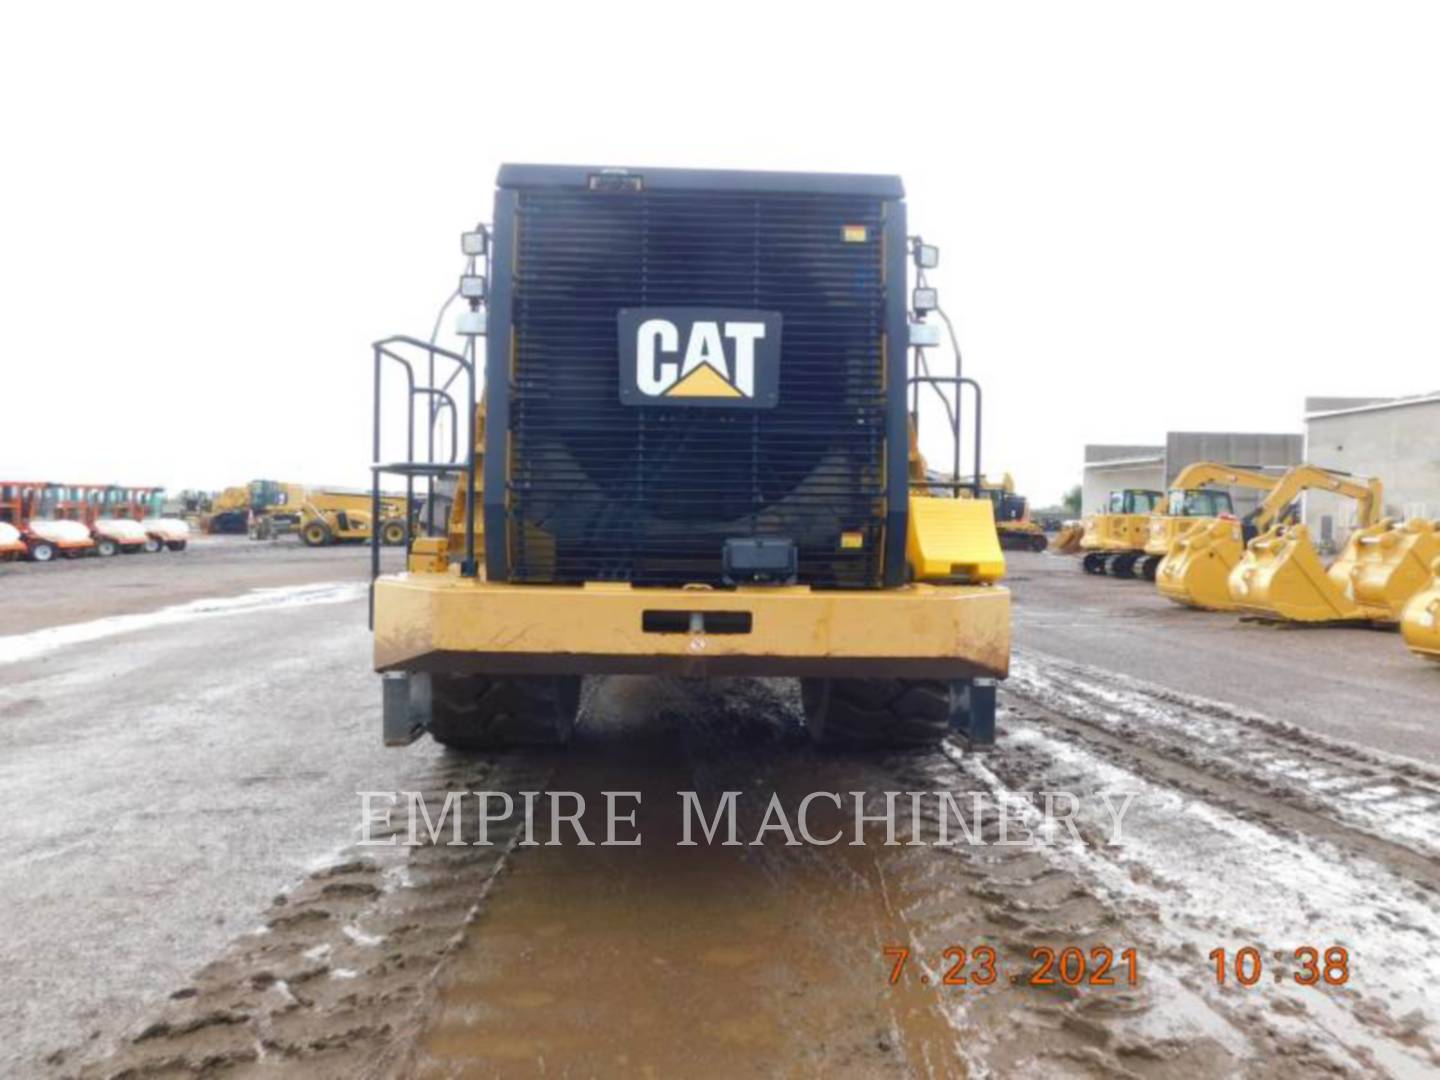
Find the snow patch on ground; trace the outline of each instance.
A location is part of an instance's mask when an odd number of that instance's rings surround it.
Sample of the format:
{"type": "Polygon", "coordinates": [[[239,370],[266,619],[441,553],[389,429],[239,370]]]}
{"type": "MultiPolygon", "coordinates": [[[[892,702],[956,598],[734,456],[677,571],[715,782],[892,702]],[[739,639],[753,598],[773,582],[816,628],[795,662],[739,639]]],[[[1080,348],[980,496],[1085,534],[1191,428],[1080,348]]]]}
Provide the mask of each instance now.
{"type": "Polygon", "coordinates": [[[1053,710],[1235,782],[1241,782],[1428,857],[1440,859],[1440,774],[1423,764],[1331,738],[1220,702],[1185,694],[1131,677],[1027,652],[1017,652],[1007,690],[1053,710]]]}
{"type": "Polygon", "coordinates": [[[366,586],[360,583],[346,582],[257,589],[235,597],[207,598],[143,613],[115,616],[79,623],[46,628],[28,633],[0,637],[0,664],[29,660],[62,649],[120,635],[214,618],[353,601],[364,595],[366,586]]]}

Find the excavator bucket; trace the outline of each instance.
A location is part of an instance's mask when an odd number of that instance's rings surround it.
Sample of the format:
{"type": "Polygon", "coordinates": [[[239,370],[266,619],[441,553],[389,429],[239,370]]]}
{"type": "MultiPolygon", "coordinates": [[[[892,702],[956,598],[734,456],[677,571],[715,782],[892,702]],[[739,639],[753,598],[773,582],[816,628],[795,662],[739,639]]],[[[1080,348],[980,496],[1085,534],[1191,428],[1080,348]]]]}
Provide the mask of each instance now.
{"type": "Polygon", "coordinates": [[[1228,583],[1232,605],[1244,614],[1269,620],[1311,623],[1362,621],[1370,617],[1327,572],[1311,540],[1307,526],[1301,525],[1277,526],[1253,540],[1229,576],[1228,583]]]}
{"type": "Polygon", "coordinates": [[[1404,608],[1401,625],[1404,640],[1411,650],[1421,657],[1440,663],[1440,557],[1430,565],[1431,580],[1428,586],[1412,596],[1404,608]]]}
{"type": "Polygon", "coordinates": [[[1373,611],[1376,621],[1399,623],[1409,599],[1432,583],[1432,565],[1440,555],[1440,532],[1435,521],[1419,519],[1396,525],[1388,520],[1355,532],[1341,557],[1330,569],[1331,580],[1346,589],[1359,605],[1373,611]]]}
{"type": "Polygon", "coordinates": [[[1084,529],[1083,524],[1072,522],[1064,525],[1058,532],[1050,544],[1050,550],[1062,554],[1076,554],[1080,549],[1080,541],[1083,535],[1084,529]]]}
{"type": "Polygon", "coordinates": [[[1203,610],[1228,611],[1236,609],[1229,590],[1229,576],[1245,552],[1240,523],[1231,519],[1196,523],[1175,540],[1157,570],[1155,580],[1160,593],[1176,603],[1203,610]]]}

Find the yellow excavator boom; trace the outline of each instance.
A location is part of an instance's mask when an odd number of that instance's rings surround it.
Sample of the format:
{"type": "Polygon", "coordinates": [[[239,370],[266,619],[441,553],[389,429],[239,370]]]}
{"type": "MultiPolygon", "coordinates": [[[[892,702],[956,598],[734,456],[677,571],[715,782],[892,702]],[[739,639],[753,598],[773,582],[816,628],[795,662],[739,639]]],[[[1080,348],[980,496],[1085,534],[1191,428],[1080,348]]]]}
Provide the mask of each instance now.
{"type": "MultiPolygon", "coordinates": [[[[1357,501],[1359,527],[1353,532],[1345,550],[1329,570],[1324,567],[1305,525],[1277,525],[1252,541],[1227,579],[1232,603],[1240,612],[1267,620],[1305,622],[1396,621],[1391,609],[1366,603],[1355,595],[1352,577],[1363,561],[1372,575],[1385,576],[1374,564],[1389,559],[1400,551],[1392,544],[1380,545],[1376,529],[1384,491],[1379,481],[1323,471],[1318,483],[1311,485],[1357,501]]],[[[1282,482],[1276,493],[1291,486],[1282,482]]],[[[1381,531],[1392,527],[1386,522],[1381,531]]]]}
{"type": "MultiPolygon", "coordinates": [[[[1195,521],[1177,536],[1156,570],[1155,581],[1162,595],[1179,604],[1205,610],[1228,611],[1238,607],[1231,594],[1230,575],[1246,554],[1246,528],[1266,533],[1286,518],[1297,497],[1306,490],[1324,490],[1355,499],[1358,505],[1358,519],[1363,526],[1374,522],[1381,506],[1381,488],[1378,481],[1355,478],[1307,463],[1293,468],[1278,478],[1247,471],[1241,482],[1246,486],[1259,486],[1255,479],[1262,477],[1270,492],[1246,523],[1216,519],[1195,521]]],[[[1176,480],[1198,482],[1182,473],[1176,480]]]]}
{"type": "Polygon", "coordinates": [[[1205,461],[1191,464],[1181,471],[1170,486],[1166,503],[1160,512],[1152,516],[1146,551],[1148,555],[1163,557],[1169,552],[1174,540],[1198,523],[1216,521],[1216,517],[1186,513],[1185,500],[1189,492],[1209,487],[1240,487],[1268,492],[1272,491],[1281,483],[1282,475],[1205,461]]]}
{"type": "MultiPolygon", "coordinates": [[[[1156,581],[1159,569],[1177,540],[1197,526],[1224,523],[1226,519],[1223,514],[1195,512],[1193,493],[1211,487],[1241,487],[1269,492],[1274,490],[1283,478],[1278,474],[1202,460],[1185,467],[1176,477],[1159,512],[1150,517],[1144,558],[1135,564],[1134,575],[1156,581]]],[[[1227,492],[1224,496],[1225,506],[1230,505],[1227,492]]]]}

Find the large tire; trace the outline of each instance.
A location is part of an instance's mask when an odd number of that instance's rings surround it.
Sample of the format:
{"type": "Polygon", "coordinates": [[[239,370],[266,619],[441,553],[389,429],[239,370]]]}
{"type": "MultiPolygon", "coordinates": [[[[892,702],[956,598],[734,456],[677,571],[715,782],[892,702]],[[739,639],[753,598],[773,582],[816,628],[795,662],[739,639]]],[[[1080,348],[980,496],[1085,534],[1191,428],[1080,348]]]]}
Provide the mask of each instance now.
{"type": "Polygon", "coordinates": [[[176,541],[167,541],[165,546],[171,551],[176,551],[176,552],[185,550],[187,546],[187,541],[183,540],[176,541]]]}
{"type": "Polygon", "coordinates": [[[816,744],[839,746],[930,746],[943,740],[950,728],[952,683],[940,680],[875,679],[802,679],[801,687],[807,732],[816,744]]]}
{"type": "Polygon", "coordinates": [[[301,537],[306,546],[317,547],[325,546],[332,542],[332,534],[326,522],[315,520],[305,525],[301,532],[301,537]]]}
{"type": "Polygon", "coordinates": [[[431,679],[432,692],[431,717],[428,729],[433,738],[444,746],[464,752],[484,752],[519,746],[562,746],[569,742],[579,709],[581,682],[580,676],[495,677],[434,675],[431,679]]]}
{"type": "Polygon", "coordinates": [[[56,547],[48,541],[36,540],[29,545],[29,557],[32,561],[44,563],[54,561],[56,554],[56,547]]]}
{"type": "Polygon", "coordinates": [[[404,543],[406,535],[405,524],[400,521],[384,521],[381,526],[381,539],[383,544],[389,546],[398,546],[404,543]]]}
{"type": "Polygon", "coordinates": [[[119,546],[114,540],[107,537],[99,537],[96,541],[96,547],[95,549],[97,556],[106,557],[110,557],[116,555],[119,550],[119,546]]]}
{"type": "Polygon", "coordinates": [[[1049,543],[1048,538],[1043,534],[1035,534],[1031,536],[1030,546],[1032,551],[1039,552],[1043,552],[1048,549],[1049,543]]]}
{"type": "Polygon", "coordinates": [[[153,536],[147,536],[143,546],[144,551],[151,554],[160,553],[164,550],[164,545],[161,540],[153,536]]]}

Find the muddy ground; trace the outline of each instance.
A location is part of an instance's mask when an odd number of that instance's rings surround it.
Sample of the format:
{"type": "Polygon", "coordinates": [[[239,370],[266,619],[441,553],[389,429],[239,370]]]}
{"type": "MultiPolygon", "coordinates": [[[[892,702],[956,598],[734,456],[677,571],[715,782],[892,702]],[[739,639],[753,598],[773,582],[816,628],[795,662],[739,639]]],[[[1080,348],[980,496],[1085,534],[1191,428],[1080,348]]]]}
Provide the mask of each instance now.
{"type": "Polygon", "coordinates": [[[862,755],[819,752],[807,744],[793,682],[592,679],[576,744],[568,752],[459,757],[423,742],[400,752],[378,746],[378,691],[366,665],[362,553],[228,544],[184,553],[185,564],[19,567],[0,579],[0,597],[20,596],[18,624],[0,631],[0,774],[12,803],[0,850],[7,933],[0,941],[0,1072],[21,1075],[707,1075],[1418,1076],[1440,1069],[1440,713],[1440,668],[1413,660],[1393,634],[1275,631],[1170,608],[1145,585],[1085,578],[1069,559],[1013,554],[1017,647],[997,751],[982,756],[949,744],[931,751],[862,755]],[[491,822],[480,846],[476,803],[465,802],[461,845],[359,846],[360,791],[411,791],[438,818],[446,791],[508,792],[517,809],[491,822]],[[603,791],[638,792],[639,846],[553,845],[542,794],[535,831],[524,828],[524,791],[584,794],[590,838],[605,836],[603,791]],[[976,797],[975,841],[937,843],[937,802],[899,803],[894,847],[873,821],[855,846],[849,792],[880,816],[887,791],[946,793],[964,808],[976,797]],[[707,810],[736,790],[738,844],[684,845],[679,791],[694,791],[707,810]],[[811,832],[841,843],[789,845],[766,813],[773,793],[790,815],[814,791],[838,793],[843,809],[819,801],[811,832]],[[1080,982],[1032,983],[1047,953],[1067,950],[1080,982]],[[1308,947],[1345,960],[1315,986],[1301,985],[1308,947]],[[1076,795],[1073,829],[1043,817],[1045,791],[1076,795]],[[1249,945],[1262,965],[1254,986],[1236,981],[1234,953],[1249,945]],[[1209,954],[1218,947],[1230,957],[1222,986],[1209,954]],[[1129,799],[1118,843],[1110,807],[1129,799]],[[897,983],[891,983],[896,946],[910,951],[897,983]]]}

